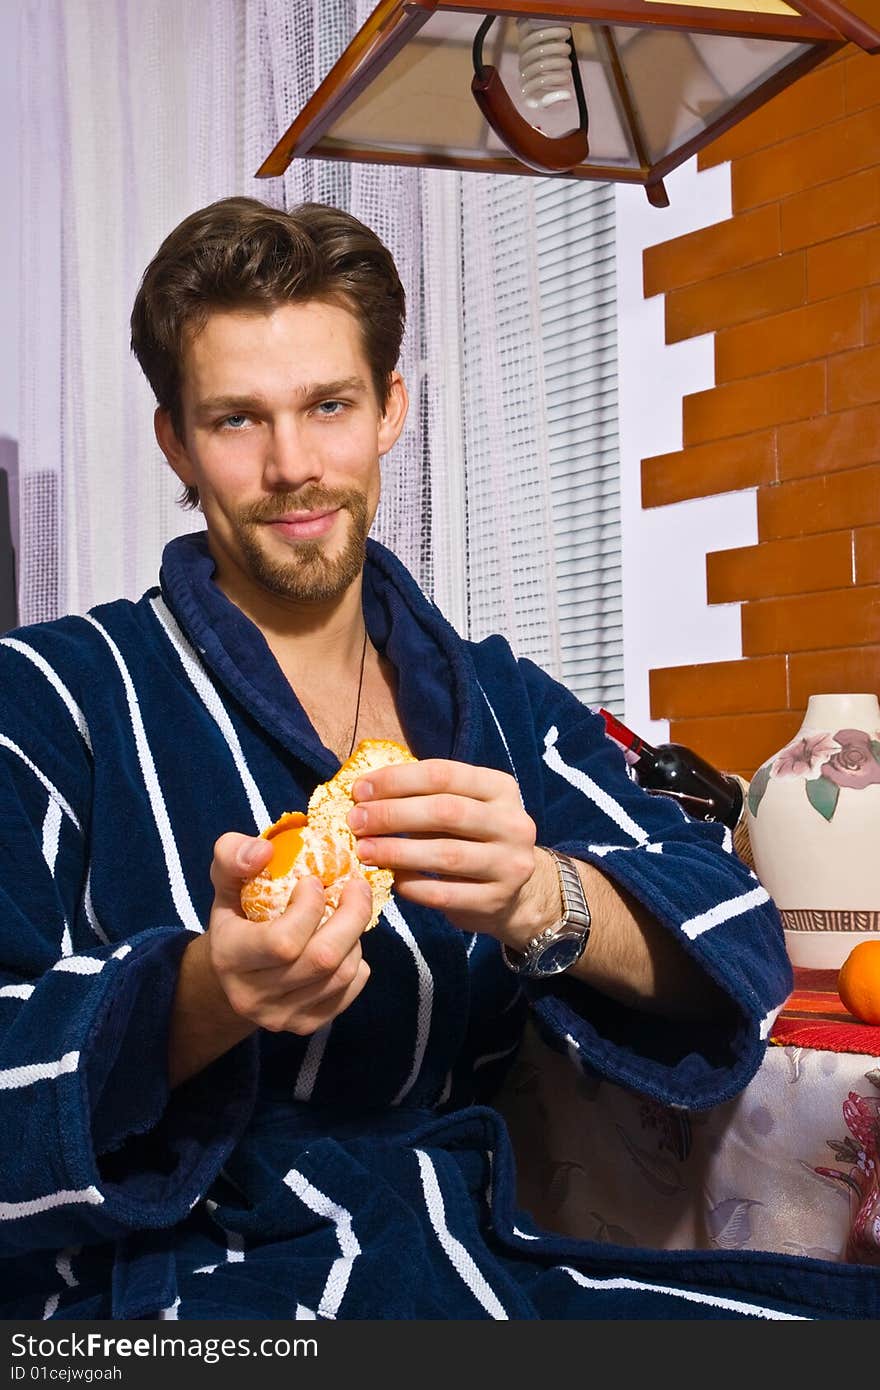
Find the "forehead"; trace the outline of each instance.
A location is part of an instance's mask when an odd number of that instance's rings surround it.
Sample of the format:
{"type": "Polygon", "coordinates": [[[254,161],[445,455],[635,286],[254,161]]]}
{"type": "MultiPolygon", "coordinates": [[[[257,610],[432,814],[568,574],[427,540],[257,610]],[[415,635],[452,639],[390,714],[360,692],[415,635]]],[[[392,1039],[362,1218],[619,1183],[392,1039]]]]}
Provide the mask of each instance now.
{"type": "Polygon", "coordinates": [[[294,390],[316,380],[330,381],[356,376],[371,380],[358,320],[343,306],[315,301],[282,304],[262,312],[249,309],[212,310],[200,330],[185,334],[182,356],[183,394],[191,402],[215,393],[250,393],[265,395],[294,390]]]}

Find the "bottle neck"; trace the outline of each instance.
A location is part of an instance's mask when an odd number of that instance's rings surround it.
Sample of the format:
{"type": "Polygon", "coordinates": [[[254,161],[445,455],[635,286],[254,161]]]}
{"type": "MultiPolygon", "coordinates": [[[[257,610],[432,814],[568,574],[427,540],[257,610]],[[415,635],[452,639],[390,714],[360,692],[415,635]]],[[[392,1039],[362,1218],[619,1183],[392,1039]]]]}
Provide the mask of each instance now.
{"type": "Polygon", "coordinates": [[[607,734],[625,749],[640,758],[644,757],[649,762],[656,760],[657,749],[648,743],[609,712],[604,709],[599,710],[604,720],[607,734]]]}
{"type": "Polygon", "coordinates": [[[720,771],[686,746],[669,743],[655,747],[647,743],[608,712],[601,710],[609,737],[623,748],[635,780],[649,793],[674,798],[692,818],[708,821],[720,821],[732,828],[736,827],[743,805],[743,791],[738,780],[720,771]]]}

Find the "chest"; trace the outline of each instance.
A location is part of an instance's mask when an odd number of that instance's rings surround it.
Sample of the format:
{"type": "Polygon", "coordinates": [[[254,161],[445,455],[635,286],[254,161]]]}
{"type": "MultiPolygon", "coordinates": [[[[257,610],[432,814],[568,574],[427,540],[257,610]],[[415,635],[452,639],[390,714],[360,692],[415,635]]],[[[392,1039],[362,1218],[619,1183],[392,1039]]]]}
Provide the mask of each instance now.
{"type": "Polygon", "coordinates": [[[304,689],[301,682],[294,688],[298,698],[323,744],[334,752],[342,762],[347,758],[352,744],[366,738],[388,740],[407,746],[407,741],[398,712],[396,698],[396,679],[394,668],[382,658],[377,656],[366,668],[359,698],[356,685],[344,690],[322,683],[304,689]]]}

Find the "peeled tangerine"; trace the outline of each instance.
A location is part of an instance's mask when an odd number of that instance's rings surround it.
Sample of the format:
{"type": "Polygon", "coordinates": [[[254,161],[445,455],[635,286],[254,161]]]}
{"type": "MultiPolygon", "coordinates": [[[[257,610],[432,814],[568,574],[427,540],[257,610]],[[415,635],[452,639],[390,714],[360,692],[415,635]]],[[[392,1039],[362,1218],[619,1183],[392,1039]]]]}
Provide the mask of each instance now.
{"type": "Polygon", "coordinates": [[[286,812],[261,835],[273,844],[273,855],[265,869],[242,886],[241,901],[244,914],[253,921],[266,921],[280,915],[286,908],[299,878],[315,875],[324,884],[326,905],[321,926],[338,906],[345,883],[353,876],[365,878],[372,888],[373,910],[367,929],[373,927],[391,894],[393,871],[363,865],[357,857],[356,840],[346,821],[355,804],[350,791],[358,778],[380,767],[417,760],[403,746],[389,740],[363,740],[330,781],[320,784],[309,799],[307,816],[300,812],[286,812]]]}

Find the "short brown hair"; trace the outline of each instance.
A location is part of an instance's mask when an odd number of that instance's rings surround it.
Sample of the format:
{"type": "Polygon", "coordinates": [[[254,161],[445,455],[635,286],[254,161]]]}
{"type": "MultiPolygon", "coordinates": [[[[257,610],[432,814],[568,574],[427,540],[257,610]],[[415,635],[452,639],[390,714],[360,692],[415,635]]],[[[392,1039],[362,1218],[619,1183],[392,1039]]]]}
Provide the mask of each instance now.
{"type": "MultiPolygon", "coordinates": [[[[392,256],[375,233],[346,211],[310,202],[285,212],[248,197],[230,197],[213,203],[187,217],[165,239],[143,275],[131,314],[131,347],[152,388],[159,406],[168,411],[178,438],[183,439],[181,390],[184,337],[188,330],[200,331],[212,309],[272,308],[284,302],[318,300],[345,306],[357,318],[378,401],[386,404],[405,326],[405,295],[392,256]]],[[[189,508],[198,505],[198,490],[188,486],[181,500],[189,508]]]]}

